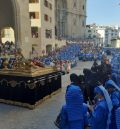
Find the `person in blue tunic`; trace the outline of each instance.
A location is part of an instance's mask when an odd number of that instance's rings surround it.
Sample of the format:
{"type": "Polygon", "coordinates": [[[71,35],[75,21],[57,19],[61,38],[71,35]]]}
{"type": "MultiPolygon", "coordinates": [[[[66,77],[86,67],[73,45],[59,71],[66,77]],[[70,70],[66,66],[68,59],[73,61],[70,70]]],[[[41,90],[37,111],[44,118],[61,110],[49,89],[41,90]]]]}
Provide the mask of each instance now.
{"type": "Polygon", "coordinates": [[[83,96],[80,88],[75,86],[70,86],[67,91],[66,94],[65,99],[66,97],[66,104],[63,106],[60,114],[61,114],[60,117],[61,115],[60,129],[84,129],[85,127],[85,125],[86,127],[88,123],[86,122],[88,122],[87,118],[86,107],[87,106],[83,105],[83,96]]]}
{"type": "Polygon", "coordinates": [[[117,85],[117,74],[116,73],[112,73],[111,78],[117,85]]]}
{"type": "Polygon", "coordinates": [[[116,121],[117,129],[120,129],[120,106],[116,111],[116,121]]]}
{"type": "Polygon", "coordinates": [[[110,119],[112,107],[112,103],[108,93],[106,89],[102,86],[97,86],[94,91],[95,94],[97,99],[97,103],[96,104],[93,108],[93,111],[91,107],[90,110],[92,111],[91,114],[90,125],[91,123],[91,129],[109,129],[110,119]]]}
{"type": "Polygon", "coordinates": [[[120,129],[120,106],[116,111],[116,121],[117,129],[120,129]]]}
{"type": "Polygon", "coordinates": [[[110,129],[117,129],[116,124],[116,120],[115,113],[117,109],[120,105],[120,89],[113,80],[108,80],[105,85],[105,86],[109,93],[112,101],[113,107],[111,119],[110,129]]]}

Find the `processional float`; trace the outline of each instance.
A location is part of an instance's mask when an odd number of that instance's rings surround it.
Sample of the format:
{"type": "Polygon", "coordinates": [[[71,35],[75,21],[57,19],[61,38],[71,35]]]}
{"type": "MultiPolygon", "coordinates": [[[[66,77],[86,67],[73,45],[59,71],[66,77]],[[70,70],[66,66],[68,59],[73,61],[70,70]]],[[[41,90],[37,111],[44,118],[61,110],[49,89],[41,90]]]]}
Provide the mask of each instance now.
{"type": "Polygon", "coordinates": [[[35,65],[34,64],[31,60],[32,59],[25,59],[21,53],[21,51],[17,51],[15,55],[15,59],[11,69],[8,68],[8,63],[9,65],[8,59],[5,59],[3,62],[3,67],[4,68],[0,69],[0,102],[3,103],[21,106],[33,109],[42,102],[46,99],[50,97],[54,94],[61,90],[61,72],[52,67],[39,67],[35,65]]]}

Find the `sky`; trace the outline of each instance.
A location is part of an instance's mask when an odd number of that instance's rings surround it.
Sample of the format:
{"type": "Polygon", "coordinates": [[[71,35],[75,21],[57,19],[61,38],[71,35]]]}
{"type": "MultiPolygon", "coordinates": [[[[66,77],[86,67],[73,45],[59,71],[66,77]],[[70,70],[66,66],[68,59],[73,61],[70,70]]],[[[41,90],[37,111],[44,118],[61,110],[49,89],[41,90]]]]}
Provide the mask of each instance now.
{"type": "Polygon", "coordinates": [[[87,0],[87,24],[97,23],[95,24],[99,25],[119,25],[120,27],[120,0],[87,0]]]}

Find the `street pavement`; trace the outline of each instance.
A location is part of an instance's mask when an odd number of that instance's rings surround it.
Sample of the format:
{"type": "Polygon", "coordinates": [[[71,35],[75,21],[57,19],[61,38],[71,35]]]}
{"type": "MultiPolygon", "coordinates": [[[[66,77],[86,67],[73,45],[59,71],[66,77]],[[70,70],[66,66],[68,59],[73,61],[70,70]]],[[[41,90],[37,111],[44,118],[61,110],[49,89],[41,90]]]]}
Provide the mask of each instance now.
{"type": "MultiPolygon", "coordinates": [[[[0,129],[57,129],[54,124],[54,120],[55,120],[61,108],[61,107],[65,102],[64,98],[66,87],[70,82],[69,77],[70,74],[69,74],[62,76],[62,91],[59,93],[53,96],[49,99],[48,99],[41,104],[35,109],[34,110],[30,110],[25,108],[14,106],[4,104],[0,104],[0,129]]],[[[70,73],[82,74],[83,69],[85,68],[89,68],[92,66],[93,62],[79,62],[77,66],[78,67],[73,68],[70,73]]]]}

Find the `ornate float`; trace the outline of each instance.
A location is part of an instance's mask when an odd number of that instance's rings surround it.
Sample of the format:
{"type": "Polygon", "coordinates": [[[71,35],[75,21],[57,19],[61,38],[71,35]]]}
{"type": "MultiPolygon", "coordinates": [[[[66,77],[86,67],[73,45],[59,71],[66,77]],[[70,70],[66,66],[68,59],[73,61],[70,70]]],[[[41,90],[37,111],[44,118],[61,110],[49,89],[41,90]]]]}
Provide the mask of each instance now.
{"type": "Polygon", "coordinates": [[[26,107],[32,109],[33,109],[47,98],[51,97],[51,96],[61,90],[61,72],[55,70],[57,69],[50,67],[40,67],[36,65],[30,60],[25,59],[19,50],[15,56],[15,59],[11,69],[8,68],[8,61],[6,58],[3,63],[3,67],[0,71],[0,102],[10,104],[26,107]]]}

